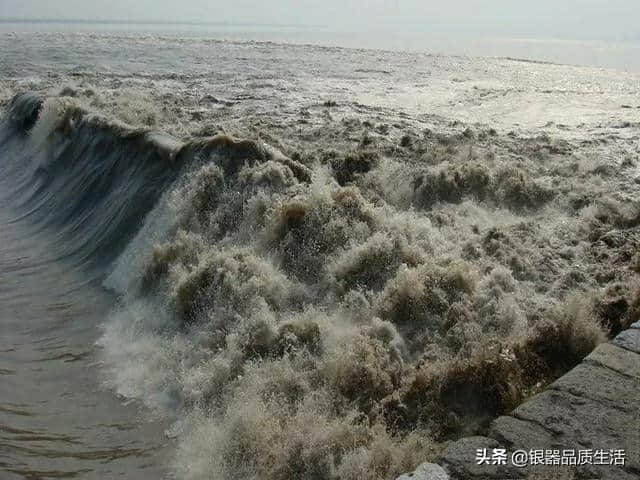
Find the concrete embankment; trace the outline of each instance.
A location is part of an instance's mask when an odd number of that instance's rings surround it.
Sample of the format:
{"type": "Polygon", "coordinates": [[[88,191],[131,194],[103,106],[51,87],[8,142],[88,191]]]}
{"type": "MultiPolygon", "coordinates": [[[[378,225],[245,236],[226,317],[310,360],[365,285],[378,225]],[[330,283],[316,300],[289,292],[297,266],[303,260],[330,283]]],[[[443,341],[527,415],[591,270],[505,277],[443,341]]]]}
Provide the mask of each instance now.
{"type": "Polygon", "coordinates": [[[535,396],[507,415],[497,418],[491,425],[486,436],[464,438],[450,444],[435,462],[439,465],[425,464],[413,474],[405,477],[414,480],[444,480],[448,477],[452,480],[509,480],[513,479],[562,480],[575,479],[640,480],[640,321],[609,343],[600,345],[581,364],[553,383],[543,392],[535,396]],[[527,458],[519,457],[520,467],[513,464],[513,453],[522,451],[527,458]],[[506,462],[501,458],[502,448],[506,451],[506,462]]]}

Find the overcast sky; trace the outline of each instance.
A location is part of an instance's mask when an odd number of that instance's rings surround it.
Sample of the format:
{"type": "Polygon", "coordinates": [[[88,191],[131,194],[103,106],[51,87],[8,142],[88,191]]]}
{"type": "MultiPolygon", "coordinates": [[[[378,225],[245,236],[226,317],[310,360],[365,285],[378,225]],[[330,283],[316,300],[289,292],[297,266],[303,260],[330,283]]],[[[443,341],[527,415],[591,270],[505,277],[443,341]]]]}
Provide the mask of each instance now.
{"type": "Polygon", "coordinates": [[[0,0],[0,17],[56,18],[61,19],[97,19],[183,21],[209,21],[216,22],[323,25],[335,30],[361,31],[384,30],[400,32],[407,31],[433,32],[439,34],[457,34],[588,39],[640,40],[640,0],[389,0],[114,0],[0,0]]]}

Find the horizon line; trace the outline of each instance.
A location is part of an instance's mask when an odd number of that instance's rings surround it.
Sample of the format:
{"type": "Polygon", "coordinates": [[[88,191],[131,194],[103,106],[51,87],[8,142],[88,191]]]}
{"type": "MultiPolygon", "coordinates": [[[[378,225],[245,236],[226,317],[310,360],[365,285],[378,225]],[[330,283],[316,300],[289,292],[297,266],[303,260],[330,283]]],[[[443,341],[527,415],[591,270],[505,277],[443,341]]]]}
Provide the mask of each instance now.
{"type": "Polygon", "coordinates": [[[130,25],[174,25],[197,26],[228,26],[263,27],[310,28],[327,29],[329,25],[311,24],[292,24],[270,23],[246,22],[223,21],[183,20],[167,20],[137,19],[133,20],[127,19],[97,18],[98,19],[66,18],[22,17],[0,17],[0,23],[58,23],[81,24],[102,24],[107,25],[111,24],[130,25]]]}

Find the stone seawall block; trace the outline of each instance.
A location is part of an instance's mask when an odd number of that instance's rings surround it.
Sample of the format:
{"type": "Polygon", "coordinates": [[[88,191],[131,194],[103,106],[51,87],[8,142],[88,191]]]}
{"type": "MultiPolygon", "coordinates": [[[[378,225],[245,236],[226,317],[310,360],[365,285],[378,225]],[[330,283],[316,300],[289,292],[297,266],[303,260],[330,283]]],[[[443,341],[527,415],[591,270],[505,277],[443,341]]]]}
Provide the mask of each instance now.
{"type": "Polygon", "coordinates": [[[523,478],[542,479],[567,479],[640,480],[640,325],[639,321],[609,344],[602,344],[578,366],[553,383],[544,391],[530,399],[510,413],[493,421],[486,437],[479,436],[464,438],[449,444],[436,461],[447,471],[451,480],[514,480],[523,478]],[[510,453],[519,450],[625,450],[625,465],[584,465],[572,467],[530,465],[519,469],[509,462],[505,465],[477,465],[476,450],[504,448],[510,453]]]}

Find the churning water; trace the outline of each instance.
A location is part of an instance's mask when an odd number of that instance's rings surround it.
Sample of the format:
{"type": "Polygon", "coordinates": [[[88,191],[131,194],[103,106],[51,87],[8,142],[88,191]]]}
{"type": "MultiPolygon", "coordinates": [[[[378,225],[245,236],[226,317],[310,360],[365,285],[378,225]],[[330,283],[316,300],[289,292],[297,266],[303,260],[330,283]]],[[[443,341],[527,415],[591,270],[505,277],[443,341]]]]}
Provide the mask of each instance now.
{"type": "Polygon", "coordinates": [[[636,317],[640,243],[638,76],[620,71],[512,61],[150,35],[60,34],[3,34],[0,152],[0,475],[15,478],[323,479],[390,479],[432,457],[447,439],[483,431],[490,419],[513,407],[578,362],[592,348],[636,317]]]}

